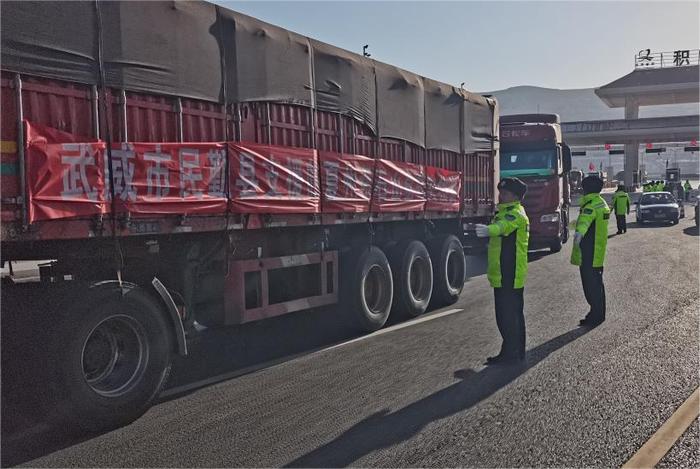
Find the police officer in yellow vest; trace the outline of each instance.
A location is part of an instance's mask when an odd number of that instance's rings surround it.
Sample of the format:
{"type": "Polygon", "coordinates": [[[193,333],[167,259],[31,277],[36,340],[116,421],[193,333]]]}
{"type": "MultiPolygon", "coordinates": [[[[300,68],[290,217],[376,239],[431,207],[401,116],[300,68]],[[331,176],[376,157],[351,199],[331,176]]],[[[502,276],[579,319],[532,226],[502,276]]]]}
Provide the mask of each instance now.
{"type": "Polygon", "coordinates": [[[685,201],[688,201],[689,199],[690,193],[692,189],[692,185],[690,183],[688,179],[687,179],[684,184],[683,187],[684,191],[684,195],[685,201]]]}
{"type": "Polygon", "coordinates": [[[576,223],[576,230],[574,236],[574,244],[571,257],[571,263],[579,267],[585,298],[590,306],[590,310],[584,319],[580,320],[580,325],[597,326],[605,320],[606,310],[605,290],[603,280],[603,269],[605,258],[608,235],[608,223],[610,215],[610,209],[600,194],[603,187],[603,181],[596,176],[588,176],[582,180],[582,187],[584,195],[580,200],[580,213],[576,223]]]}
{"type": "Polygon", "coordinates": [[[630,211],[631,200],[625,189],[625,185],[619,185],[613,197],[612,202],[616,216],[617,230],[617,234],[626,233],[626,215],[628,215],[630,211]]]}
{"type": "Polygon", "coordinates": [[[517,178],[505,178],[498,183],[499,195],[499,204],[491,225],[476,225],[476,232],[478,237],[489,237],[487,277],[494,290],[496,321],[503,340],[500,353],[487,359],[487,364],[510,363],[521,362],[525,357],[525,323],[523,309],[523,292],[527,273],[529,230],[529,221],[521,202],[528,187],[517,178]]]}

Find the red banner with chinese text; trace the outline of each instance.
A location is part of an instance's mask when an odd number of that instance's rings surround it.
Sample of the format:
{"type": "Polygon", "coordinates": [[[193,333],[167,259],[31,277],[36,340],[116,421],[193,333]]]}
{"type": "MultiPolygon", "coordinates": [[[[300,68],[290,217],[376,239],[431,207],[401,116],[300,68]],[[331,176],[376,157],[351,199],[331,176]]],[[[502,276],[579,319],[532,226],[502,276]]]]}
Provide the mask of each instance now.
{"type": "Polygon", "coordinates": [[[426,200],[424,167],[420,165],[383,160],[377,160],[376,168],[374,196],[372,202],[372,212],[411,212],[424,210],[426,200]]]}
{"type": "Polygon", "coordinates": [[[320,199],[317,152],[311,149],[271,146],[248,143],[228,143],[230,156],[231,208],[236,213],[320,213],[320,199]]]}
{"type": "MultiPolygon", "coordinates": [[[[227,206],[235,213],[282,213],[291,214],[351,212],[458,211],[460,206],[461,173],[440,168],[370,158],[365,156],[316,151],[311,149],[242,143],[115,143],[111,148],[116,212],[140,215],[210,215],[225,214],[227,206]],[[229,158],[229,171],[226,175],[226,154],[229,158]]],[[[109,171],[104,142],[79,137],[47,127],[26,122],[26,149],[29,221],[96,216],[109,213],[112,206],[108,175],[109,171]]]]}
{"type": "Polygon", "coordinates": [[[30,223],[35,221],[75,217],[87,217],[104,214],[109,211],[109,205],[104,196],[104,143],[80,137],[48,127],[25,122],[26,138],[26,163],[28,198],[28,218],[30,223]]]}
{"type": "MultiPolygon", "coordinates": [[[[127,211],[133,214],[168,214],[187,215],[224,214],[228,198],[225,189],[226,146],[222,143],[123,143],[112,146],[113,178],[118,211],[127,211]]],[[[109,187],[105,198],[110,199],[109,187]]]]}
{"type": "Polygon", "coordinates": [[[342,154],[322,151],[318,153],[321,166],[321,178],[323,199],[322,204],[323,213],[356,213],[369,212],[371,195],[372,180],[375,163],[374,159],[360,155],[342,154]]]}
{"type": "Polygon", "coordinates": [[[462,174],[458,172],[436,167],[428,166],[426,168],[427,192],[426,211],[437,211],[458,212],[460,208],[460,197],[462,174]]]}

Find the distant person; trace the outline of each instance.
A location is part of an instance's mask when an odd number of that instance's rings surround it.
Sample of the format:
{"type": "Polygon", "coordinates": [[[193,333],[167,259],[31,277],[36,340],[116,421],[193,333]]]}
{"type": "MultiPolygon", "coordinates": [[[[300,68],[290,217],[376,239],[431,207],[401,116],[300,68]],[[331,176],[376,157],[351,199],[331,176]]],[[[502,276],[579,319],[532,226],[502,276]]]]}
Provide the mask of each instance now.
{"type": "Polygon", "coordinates": [[[521,202],[528,188],[519,178],[504,178],[498,183],[499,195],[499,202],[496,213],[491,224],[487,225],[480,224],[476,225],[476,234],[480,237],[489,237],[487,278],[494,290],[495,309],[497,326],[502,337],[501,349],[498,355],[487,358],[487,364],[491,365],[512,363],[524,360],[526,339],[525,330],[523,293],[528,267],[529,221],[521,202]]]}
{"type": "Polygon", "coordinates": [[[684,195],[685,201],[689,201],[690,193],[692,190],[692,186],[689,181],[688,178],[683,185],[684,191],[684,195]]]}
{"type": "Polygon", "coordinates": [[[610,213],[610,209],[600,194],[603,187],[603,180],[594,176],[590,176],[581,181],[584,195],[581,199],[579,216],[577,220],[571,259],[571,264],[579,266],[580,274],[585,297],[590,307],[588,314],[579,323],[583,326],[597,326],[605,320],[606,310],[605,290],[603,280],[603,267],[605,258],[608,235],[608,224],[610,213]]]}
{"type": "Polygon", "coordinates": [[[628,194],[625,190],[625,185],[619,185],[613,197],[612,202],[616,216],[617,234],[626,233],[626,217],[630,212],[631,200],[628,194]]]}

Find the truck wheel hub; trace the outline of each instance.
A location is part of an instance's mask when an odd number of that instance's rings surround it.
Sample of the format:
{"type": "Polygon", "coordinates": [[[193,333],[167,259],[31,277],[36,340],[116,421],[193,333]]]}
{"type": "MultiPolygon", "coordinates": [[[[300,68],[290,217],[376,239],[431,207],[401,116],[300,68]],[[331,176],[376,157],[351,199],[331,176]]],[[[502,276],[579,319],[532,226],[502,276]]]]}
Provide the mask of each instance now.
{"type": "Polygon", "coordinates": [[[115,315],[101,321],[91,332],[84,343],[81,358],[84,379],[93,391],[104,397],[117,397],[128,393],[140,380],[144,373],[148,359],[148,344],[142,325],[130,317],[122,315],[115,315]]]}

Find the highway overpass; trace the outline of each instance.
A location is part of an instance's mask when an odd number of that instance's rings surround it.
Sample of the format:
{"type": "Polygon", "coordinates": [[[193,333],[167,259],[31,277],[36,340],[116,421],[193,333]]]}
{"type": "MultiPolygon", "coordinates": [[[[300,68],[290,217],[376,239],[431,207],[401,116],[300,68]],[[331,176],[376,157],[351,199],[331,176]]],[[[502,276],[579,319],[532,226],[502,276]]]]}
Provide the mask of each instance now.
{"type": "Polygon", "coordinates": [[[564,141],[571,146],[581,145],[610,144],[632,144],[638,142],[652,142],[656,143],[669,142],[686,142],[700,137],[700,115],[646,118],[565,122],[561,124],[564,141]]]}

